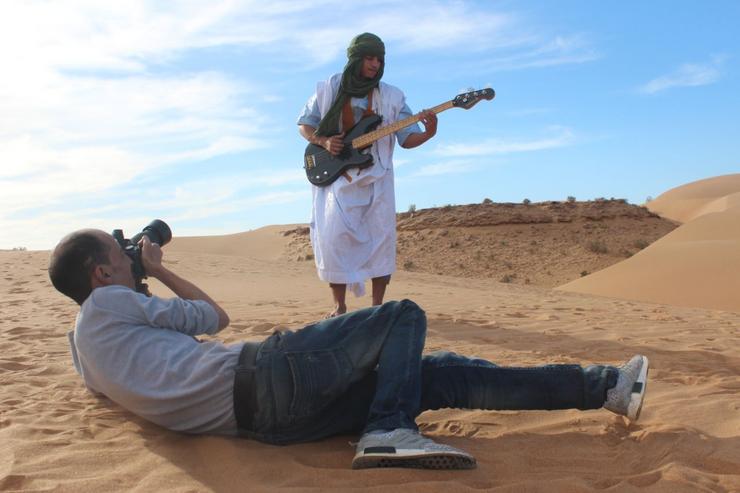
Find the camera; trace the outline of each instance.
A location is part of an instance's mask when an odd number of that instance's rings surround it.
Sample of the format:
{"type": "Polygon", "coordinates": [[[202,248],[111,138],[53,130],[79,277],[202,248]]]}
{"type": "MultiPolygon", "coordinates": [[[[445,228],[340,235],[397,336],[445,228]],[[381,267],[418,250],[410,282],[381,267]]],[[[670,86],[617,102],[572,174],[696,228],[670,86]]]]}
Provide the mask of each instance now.
{"type": "Polygon", "coordinates": [[[114,238],[123,249],[126,255],[132,259],[132,270],[136,285],[136,290],[145,294],[149,294],[147,285],[141,282],[147,276],[141,260],[141,249],[138,244],[141,239],[145,236],[152,242],[163,246],[171,240],[172,234],[168,225],[163,220],[155,219],[130,239],[125,239],[122,229],[116,229],[111,233],[114,238]]]}

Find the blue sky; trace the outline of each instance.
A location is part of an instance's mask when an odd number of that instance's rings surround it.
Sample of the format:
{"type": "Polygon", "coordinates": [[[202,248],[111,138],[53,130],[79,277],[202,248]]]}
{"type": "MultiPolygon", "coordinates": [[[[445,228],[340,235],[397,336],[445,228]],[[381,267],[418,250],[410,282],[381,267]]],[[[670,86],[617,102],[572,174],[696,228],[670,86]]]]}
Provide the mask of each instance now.
{"type": "Polygon", "coordinates": [[[20,0],[4,2],[0,28],[0,53],[4,64],[0,87],[0,248],[50,249],[65,233],[82,227],[121,228],[130,236],[155,217],[169,222],[176,236],[236,233],[272,224],[307,223],[310,212],[310,187],[301,168],[305,141],[297,134],[296,117],[318,82],[344,67],[346,46],[353,35],[370,30],[386,41],[385,81],[402,88],[413,111],[437,105],[470,88],[494,87],[497,99],[480,103],[470,110],[452,109],[439,115],[438,135],[420,148],[395,150],[397,210],[483,201],[510,202],[618,197],[638,204],[675,186],[740,170],[740,74],[740,1],[633,1],[611,2],[571,1],[389,1],[361,2],[328,0],[300,1],[117,2],[20,0]]]}

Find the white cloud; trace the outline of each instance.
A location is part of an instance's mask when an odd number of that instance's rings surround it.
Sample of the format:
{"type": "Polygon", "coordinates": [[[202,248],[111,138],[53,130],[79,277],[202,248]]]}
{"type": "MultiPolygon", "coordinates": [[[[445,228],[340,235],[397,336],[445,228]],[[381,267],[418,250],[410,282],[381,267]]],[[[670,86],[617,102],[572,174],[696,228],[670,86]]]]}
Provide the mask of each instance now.
{"type": "Polygon", "coordinates": [[[509,15],[502,13],[474,12],[472,5],[461,2],[444,3],[424,2],[423,8],[409,8],[405,13],[395,1],[395,8],[379,9],[375,12],[369,12],[367,26],[381,26],[382,37],[386,42],[391,41],[396,43],[401,50],[410,52],[425,51],[436,51],[440,49],[450,49],[464,47],[469,50],[478,51],[484,47],[489,48],[495,41],[500,42],[505,38],[504,33],[508,33],[513,20],[509,15]]]}
{"type": "Polygon", "coordinates": [[[567,146],[572,144],[575,140],[574,134],[569,128],[559,127],[553,127],[555,135],[538,139],[522,140],[491,138],[478,143],[463,143],[441,146],[436,149],[435,154],[450,157],[463,157],[487,155],[496,155],[536,151],[567,146]]]}
{"type": "Polygon", "coordinates": [[[578,64],[590,62],[601,58],[601,54],[592,46],[587,38],[583,34],[567,36],[554,35],[548,38],[546,33],[540,33],[529,35],[515,35],[517,42],[508,47],[494,51],[493,55],[488,56],[475,63],[479,70],[483,69],[489,71],[519,70],[523,69],[548,67],[569,64],[578,64]]]}
{"type": "Polygon", "coordinates": [[[0,215],[7,215],[29,207],[41,207],[68,196],[72,200],[82,195],[99,193],[136,179],[141,175],[154,173],[160,168],[264,147],[270,140],[257,136],[259,126],[266,118],[244,103],[246,88],[216,73],[161,77],[135,75],[122,78],[74,76],[50,70],[45,77],[12,80],[0,90],[0,215]]]}
{"type": "Polygon", "coordinates": [[[128,180],[144,170],[146,163],[124,150],[110,146],[87,146],[68,149],[49,149],[44,143],[32,138],[23,138],[7,142],[0,142],[0,154],[5,165],[0,172],[0,207],[2,217],[30,207],[46,206],[66,196],[85,193],[95,194],[104,191],[114,185],[128,180]]]}
{"type": "Polygon", "coordinates": [[[710,62],[702,64],[684,64],[669,74],[661,76],[650,81],[639,88],[639,92],[647,94],[652,94],[676,87],[689,87],[709,85],[717,81],[721,76],[721,70],[725,57],[723,56],[714,56],[710,62]]]}

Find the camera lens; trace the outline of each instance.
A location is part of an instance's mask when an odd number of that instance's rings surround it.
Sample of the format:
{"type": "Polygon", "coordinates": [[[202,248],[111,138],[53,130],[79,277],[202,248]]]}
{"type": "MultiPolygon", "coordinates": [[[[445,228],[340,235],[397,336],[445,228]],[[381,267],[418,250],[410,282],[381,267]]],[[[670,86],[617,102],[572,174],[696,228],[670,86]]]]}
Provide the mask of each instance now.
{"type": "Polygon", "coordinates": [[[130,239],[133,244],[137,244],[143,236],[147,236],[152,243],[156,243],[162,246],[166,245],[172,238],[172,234],[168,225],[162,220],[155,219],[148,225],[144,228],[142,232],[135,235],[130,239]]]}

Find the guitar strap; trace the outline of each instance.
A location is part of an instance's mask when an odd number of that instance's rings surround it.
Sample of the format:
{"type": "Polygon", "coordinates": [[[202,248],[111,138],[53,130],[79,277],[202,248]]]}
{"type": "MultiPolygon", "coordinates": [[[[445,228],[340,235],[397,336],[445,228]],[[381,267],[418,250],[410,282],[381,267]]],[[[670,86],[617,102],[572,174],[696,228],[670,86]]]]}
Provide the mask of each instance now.
{"type": "MultiPolygon", "coordinates": [[[[355,125],[354,116],[351,105],[351,97],[345,103],[342,109],[342,129],[345,131],[350,129],[355,125]]],[[[372,101],[373,97],[374,89],[369,92],[367,97],[368,101],[367,106],[362,116],[363,118],[370,115],[375,114],[375,113],[372,109],[372,101]]]]}
{"type": "MultiPolygon", "coordinates": [[[[355,125],[354,116],[351,105],[351,98],[348,98],[342,109],[342,130],[347,131],[355,125]]],[[[370,115],[375,114],[375,113],[372,109],[372,102],[374,89],[371,89],[367,97],[368,101],[367,106],[362,116],[363,118],[370,115]]],[[[343,174],[348,181],[351,182],[352,178],[346,170],[343,174]]],[[[358,170],[358,175],[359,173],[361,170],[358,170]]]]}

